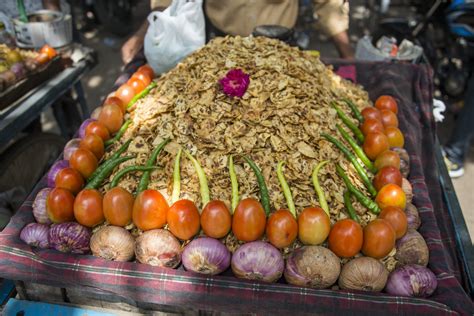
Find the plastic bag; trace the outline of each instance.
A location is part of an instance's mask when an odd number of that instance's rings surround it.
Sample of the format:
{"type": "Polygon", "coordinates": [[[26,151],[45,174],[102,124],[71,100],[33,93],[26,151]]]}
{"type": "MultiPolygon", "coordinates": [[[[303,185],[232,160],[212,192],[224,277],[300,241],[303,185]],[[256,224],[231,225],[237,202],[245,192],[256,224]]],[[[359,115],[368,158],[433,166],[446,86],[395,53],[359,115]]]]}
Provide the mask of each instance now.
{"type": "Polygon", "coordinates": [[[144,42],[144,49],[145,55],[149,64],[158,75],[166,72],[175,66],[182,59],[205,44],[205,21],[202,6],[203,0],[173,0],[171,5],[167,9],[162,12],[152,12],[148,17],[149,25],[144,42]]]}

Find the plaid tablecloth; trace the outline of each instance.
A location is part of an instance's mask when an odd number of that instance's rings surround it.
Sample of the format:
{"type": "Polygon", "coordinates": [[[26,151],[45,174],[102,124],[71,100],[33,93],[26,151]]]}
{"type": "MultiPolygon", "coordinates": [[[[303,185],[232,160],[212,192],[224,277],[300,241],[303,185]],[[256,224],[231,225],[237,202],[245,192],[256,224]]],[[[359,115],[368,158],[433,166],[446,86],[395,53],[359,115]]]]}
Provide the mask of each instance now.
{"type": "Polygon", "coordinates": [[[399,119],[401,128],[405,135],[406,147],[411,157],[411,172],[409,178],[414,190],[414,204],[418,207],[422,220],[422,225],[419,230],[426,240],[430,251],[429,267],[437,276],[439,285],[434,295],[427,299],[399,297],[384,294],[352,291],[317,290],[293,286],[282,283],[270,284],[241,280],[228,276],[203,276],[184,271],[152,267],[143,264],[111,262],[88,255],[77,255],[65,254],[50,250],[34,250],[19,240],[19,231],[28,223],[33,221],[32,202],[38,190],[45,186],[44,178],[37,186],[0,235],[0,277],[42,283],[61,283],[66,287],[82,286],[96,288],[141,302],[192,307],[197,309],[247,313],[278,314],[349,314],[359,315],[380,314],[389,315],[402,314],[449,315],[460,314],[469,315],[473,313],[472,301],[462,286],[463,276],[457,256],[452,223],[442,200],[434,152],[434,123],[431,110],[432,86],[430,71],[421,66],[380,63],[355,63],[355,79],[368,90],[372,99],[382,94],[391,94],[399,100],[399,119]]]}

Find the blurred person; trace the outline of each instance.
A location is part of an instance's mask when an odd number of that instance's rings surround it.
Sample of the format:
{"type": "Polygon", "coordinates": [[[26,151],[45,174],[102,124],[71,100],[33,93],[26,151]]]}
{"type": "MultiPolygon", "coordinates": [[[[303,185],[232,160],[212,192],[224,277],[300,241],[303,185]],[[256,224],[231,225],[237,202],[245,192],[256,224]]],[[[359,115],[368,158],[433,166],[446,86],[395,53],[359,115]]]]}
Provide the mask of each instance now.
{"type": "MultiPolygon", "coordinates": [[[[249,36],[257,25],[280,25],[291,29],[295,26],[298,15],[298,0],[260,0],[256,1],[244,0],[205,0],[204,5],[204,11],[210,28],[218,35],[236,35],[249,36]]],[[[349,24],[349,3],[345,0],[312,0],[317,28],[329,36],[335,45],[341,57],[347,59],[353,59],[354,52],[349,40],[348,32],[349,24]]],[[[141,26],[122,46],[122,59],[125,64],[129,63],[142,48],[144,44],[144,39],[148,26],[147,19],[141,26]]],[[[151,0],[151,11],[163,10],[170,5],[171,0],[151,0]]]]}
{"type": "MultiPolygon", "coordinates": [[[[24,2],[26,13],[29,14],[39,10],[44,10],[44,9],[56,11],[61,11],[64,13],[70,13],[70,7],[68,3],[64,0],[25,0],[24,2]]],[[[19,13],[17,4],[17,0],[2,0],[0,8],[0,12],[3,12],[7,17],[12,18],[18,17],[19,13]]]]}

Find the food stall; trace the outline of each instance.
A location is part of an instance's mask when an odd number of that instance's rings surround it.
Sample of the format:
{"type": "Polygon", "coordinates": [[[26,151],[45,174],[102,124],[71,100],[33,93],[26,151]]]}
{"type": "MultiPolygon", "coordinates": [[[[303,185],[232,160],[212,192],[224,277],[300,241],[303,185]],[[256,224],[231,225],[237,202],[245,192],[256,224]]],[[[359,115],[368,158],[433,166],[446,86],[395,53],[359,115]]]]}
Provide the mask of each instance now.
{"type": "Polygon", "coordinates": [[[135,90],[150,68],[140,67],[126,86],[122,86],[80,128],[77,139],[67,145],[63,155],[34,190],[0,236],[0,276],[16,280],[19,298],[99,306],[138,312],[154,310],[184,313],[203,311],[210,312],[287,314],[342,313],[426,314],[439,315],[472,314],[471,252],[462,228],[448,203],[453,199],[440,179],[439,150],[434,131],[431,72],[425,67],[408,64],[355,62],[355,84],[340,78],[317,57],[275,40],[259,37],[219,37],[186,58],[171,71],[135,90]],[[395,169],[392,177],[382,177],[381,170],[395,169]],[[383,111],[381,122],[369,116],[383,111]],[[388,136],[386,130],[399,130],[403,132],[388,136]],[[392,218],[385,209],[396,208],[392,218]],[[385,133],[376,129],[383,123],[385,133]],[[370,147],[369,139],[379,145],[370,147]]]}

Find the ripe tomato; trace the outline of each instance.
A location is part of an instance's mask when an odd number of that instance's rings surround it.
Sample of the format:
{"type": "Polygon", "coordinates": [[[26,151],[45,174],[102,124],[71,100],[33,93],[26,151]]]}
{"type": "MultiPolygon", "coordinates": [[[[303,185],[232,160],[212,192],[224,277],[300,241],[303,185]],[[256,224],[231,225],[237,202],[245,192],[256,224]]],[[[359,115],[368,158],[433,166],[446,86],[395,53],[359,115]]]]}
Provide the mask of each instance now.
{"type": "Polygon", "coordinates": [[[387,109],[384,109],[380,110],[382,125],[383,123],[384,128],[391,127],[398,127],[399,123],[398,119],[396,114],[391,111],[387,109]]]}
{"type": "Polygon", "coordinates": [[[376,219],[368,223],[364,228],[364,240],[362,248],[362,253],[367,256],[372,257],[376,259],[381,259],[388,255],[395,246],[395,232],[391,225],[385,220],[381,219],[376,219]]]}
{"type": "Polygon", "coordinates": [[[84,136],[84,138],[80,141],[80,145],[79,146],[88,150],[94,154],[98,160],[100,160],[104,154],[105,150],[104,145],[102,138],[94,134],[89,134],[84,136]]]}
{"type": "Polygon", "coordinates": [[[361,113],[364,118],[364,120],[371,119],[377,120],[378,121],[382,121],[382,116],[381,118],[380,110],[374,107],[369,106],[369,107],[364,108],[361,113]]]}
{"type": "Polygon", "coordinates": [[[76,198],[74,202],[74,215],[78,223],[87,227],[93,227],[102,223],[105,219],[102,206],[103,206],[102,195],[98,190],[92,189],[85,189],[80,191],[76,198]]]}
{"type": "Polygon", "coordinates": [[[167,217],[168,227],[171,233],[176,237],[182,240],[189,240],[199,232],[200,226],[200,216],[197,208],[195,204],[191,201],[186,199],[182,199],[175,202],[169,209],[167,213],[167,217]]]}
{"type": "Polygon", "coordinates": [[[73,210],[74,198],[73,194],[68,190],[61,188],[54,188],[48,195],[46,203],[47,213],[50,220],[54,223],[59,223],[73,221],[74,219],[74,214],[73,210]]]}
{"type": "Polygon", "coordinates": [[[385,208],[389,206],[394,206],[399,207],[404,210],[406,206],[406,196],[404,192],[401,187],[395,184],[387,184],[381,188],[378,192],[375,201],[381,209],[385,208]]]}
{"type": "Polygon", "coordinates": [[[128,105],[129,103],[135,95],[136,94],[134,90],[131,86],[127,84],[124,84],[119,87],[119,89],[115,92],[115,96],[121,100],[124,104],[128,105]]]}
{"type": "Polygon", "coordinates": [[[400,169],[400,163],[401,163],[399,154],[396,152],[391,150],[387,150],[379,154],[375,160],[374,165],[377,170],[379,170],[384,167],[388,166],[392,166],[398,169],[400,169]]]}
{"type": "Polygon", "coordinates": [[[85,135],[92,134],[96,135],[102,138],[103,141],[110,139],[110,134],[108,130],[105,125],[97,121],[92,121],[94,122],[89,123],[86,128],[85,131],[85,135]]]}
{"type": "Polygon", "coordinates": [[[101,123],[107,128],[109,132],[113,134],[117,132],[121,127],[123,123],[124,119],[123,110],[119,105],[111,104],[107,104],[109,105],[104,105],[99,115],[98,120],[101,123]]]}
{"type": "Polygon", "coordinates": [[[389,183],[395,184],[401,187],[402,183],[402,176],[399,170],[399,169],[396,168],[392,166],[387,166],[382,168],[378,171],[374,177],[373,182],[374,187],[377,191],[381,190],[381,188],[387,184],[391,184],[389,183]]]}
{"type": "Polygon", "coordinates": [[[252,198],[248,198],[240,201],[234,212],[232,222],[232,229],[233,233],[238,240],[249,242],[259,239],[263,234],[265,230],[266,218],[265,212],[260,202],[252,198]]]}
{"type": "Polygon", "coordinates": [[[396,235],[396,239],[403,237],[407,231],[408,226],[406,214],[402,209],[398,207],[394,207],[390,206],[383,209],[379,215],[379,218],[387,221],[391,225],[394,230],[396,235]]]}
{"type": "Polygon", "coordinates": [[[365,136],[370,133],[378,132],[382,132],[385,130],[381,121],[369,118],[365,120],[361,126],[361,130],[364,136],[365,136]]]}
{"type": "Polygon", "coordinates": [[[168,203],[161,193],[157,190],[147,189],[138,194],[134,202],[132,218],[135,225],[140,229],[144,231],[154,229],[161,228],[167,223],[167,213],[169,209],[168,203]]]}
{"type": "Polygon", "coordinates": [[[137,78],[130,78],[127,82],[127,84],[131,86],[134,90],[136,94],[137,94],[144,90],[146,86],[145,86],[144,82],[137,78]]]}
{"type": "Polygon", "coordinates": [[[141,72],[147,75],[152,79],[155,77],[155,74],[152,68],[147,64],[144,65],[138,68],[137,72],[141,72]]]}
{"type": "Polygon", "coordinates": [[[398,114],[398,106],[396,100],[391,96],[386,95],[382,95],[377,99],[374,106],[380,110],[385,109],[387,109],[391,111],[396,114],[398,114]]]}
{"type": "Polygon", "coordinates": [[[396,127],[387,127],[384,132],[388,139],[391,148],[392,147],[398,147],[403,148],[404,144],[404,137],[402,132],[396,127]]]}
{"type": "Polygon", "coordinates": [[[124,113],[126,112],[126,104],[123,104],[123,103],[120,99],[115,96],[110,96],[105,100],[103,105],[113,104],[118,105],[121,109],[123,114],[124,113]]]}
{"type": "Polygon", "coordinates": [[[84,184],[84,180],[80,173],[76,169],[72,168],[64,168],[56,175],[55,182],[55,187],[60,188],[66,189],[70,191],[74,194],[76,194],[83,188],[84,184]]]}
{"type": "Polygon", "coordinates": [[[106,192],[103,198],[103,210],[105,219],[112,225],[119,226],[123,227],[129,224],[132,220],[132,215],[133,209],[134,199],[133,195],[126,190],[120,187],[114,187],[106,192]]]}
{"type": "Polygon", "coordinates": [[[49,45],[46,44],[41,48],[40,53],[43,54],[47,55],[49,59],[50,59],[54,58],[57,54],[57,51],[49,45]]]}
{"type": "Polygon", "coordinates": [[[278,210],[270,215],[267,222],[266,229],[266,235],[270,243],[274,245],[277,248],[283,248],[289,246],[293,243],[297,236],[298,230],[298,225],[295,218],[288,210],[278,210]]]}
{"type": "Polygon", "coordinates": [[[375,133],[370,133],[366,135],[363,145],[363,149],[367,156],[372,160],[376,159],[377,156],[383,152],[389,149],[389,143],[387,137],[381,132],[373,132],[375,133]]]}
{"type": "Polygon", "coordinates": [[[97,168],[98,164],[97,158],[92,152],[87,149],[83,148],[77,148],[72,155],[69,161],[71,167],[75,169],[87,180],[97,168]]]}
{"type": "Polygon", "coordinates": [[[330,219],[322,208],[318,207],[308,207],[303,210],[300,214],[298,218],[298,237],[301,242],[305,244],[314,245],[318,245],[324,242],[329,234],[330,230],[330,219]]]}
{"type": "Polygon", "coordinates": [[[143,82],[145,86],[148,86],[151,82],[153,78],[154,77],[147,76],[149,75],[145,73],[140,71],[137,71],[132,75],[131,79],[137,79],[143,82]]]}
{"type": "Polygon", "coordinates": [[[362,228],[358,223],[353,220],[349,219],[344,219],[335,223],[331,230],[329,234],[328,243],[328,248],[332,251],[338,256],[342,258],[347,258],[352,257],[358,253],[361,250],[363,242],[363,232],[362,228]]]}
{"type": "Polygon", "coordinates": [[[231,228],[232,218],[228,208],[227,207],[224,202],[217,200],[213,200],[208,203],[204,208],[201,215],[201,226],[205,234],[210,237],[218,239],[226,236],[229,232],[231,228]]]}

